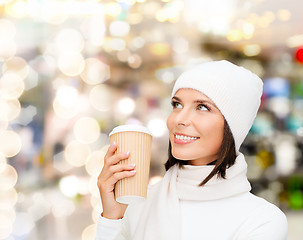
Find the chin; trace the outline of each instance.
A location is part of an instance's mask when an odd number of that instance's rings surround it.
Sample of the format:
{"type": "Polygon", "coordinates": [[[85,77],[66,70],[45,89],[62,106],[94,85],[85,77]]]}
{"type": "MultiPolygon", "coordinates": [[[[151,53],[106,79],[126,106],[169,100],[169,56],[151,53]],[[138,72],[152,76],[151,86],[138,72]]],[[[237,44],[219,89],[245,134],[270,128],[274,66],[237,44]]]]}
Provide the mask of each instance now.
{"type": "Polygon", "coordinates": [[[184,153],[184,151],[182,151],[182,153],[177,152],[173,151],[172,152],[173,157],[179,160],[185,161],[192,160],[193,158],[189,156],[190,155],[184,153]]]}

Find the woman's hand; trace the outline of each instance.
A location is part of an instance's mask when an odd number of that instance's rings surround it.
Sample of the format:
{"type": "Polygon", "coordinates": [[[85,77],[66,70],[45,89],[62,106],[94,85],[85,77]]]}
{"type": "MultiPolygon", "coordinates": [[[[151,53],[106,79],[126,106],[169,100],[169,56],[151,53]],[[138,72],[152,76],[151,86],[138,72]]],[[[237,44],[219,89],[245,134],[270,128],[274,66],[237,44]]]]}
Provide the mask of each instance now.
{"type": "Polygon", "coordinates": [[[135,164],[116,164],[123,160],[129,158],[129,152],[125,152],[114,154],[117,148],[117,144],[113,143],[109,148],[104,158],[104,165],[102,170],[98,178],[97,184],[99,189],[100,194],[103,208],[102,216],[106,218],[113,219],[118,219],[123,218],[125,211],[127,207],[127,204],[118,203],[115,199],[114,195],[114,191],[115,185],[117,181],[125,178],[135,176],[135,164]]]}

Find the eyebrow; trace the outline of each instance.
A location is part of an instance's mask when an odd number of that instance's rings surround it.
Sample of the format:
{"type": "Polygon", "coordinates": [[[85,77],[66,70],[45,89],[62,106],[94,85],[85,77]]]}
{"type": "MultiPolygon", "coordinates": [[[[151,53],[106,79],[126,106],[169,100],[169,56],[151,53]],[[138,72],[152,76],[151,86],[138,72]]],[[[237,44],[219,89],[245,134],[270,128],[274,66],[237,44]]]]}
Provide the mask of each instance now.
{"type": "MultiPolygon", "coordinates": [[[[197,103],[203,104],[207,103],[218,109],[218,108],[213,102],[205,100],[199,100],[199,99],[192,102],[197,103]]],[[[179,98],[175,96],[171,99],[173,100],[174,99],[181,102],[183,101],[179,98]]]]}

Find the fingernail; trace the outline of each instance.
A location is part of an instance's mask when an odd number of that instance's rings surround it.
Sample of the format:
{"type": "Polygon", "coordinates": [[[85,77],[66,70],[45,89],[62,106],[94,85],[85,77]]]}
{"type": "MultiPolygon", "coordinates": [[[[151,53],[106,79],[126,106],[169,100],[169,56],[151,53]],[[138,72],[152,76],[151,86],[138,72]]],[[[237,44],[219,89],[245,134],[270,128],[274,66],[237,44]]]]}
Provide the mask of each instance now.
{"type": "Polygon", "coordinates": [[[124,156],[129,156],[130,152],[128,151],[124,153],[126,155],[124,156]]]}
{"type": "Polygon", "coordinates": [[[135,167],[137,165],[134,163],[129,164],[130,167],[135,167]]]}
{"type": "Polygon", "coordinates": [[[136,173],[136,170],[131,170],[130,173],[136,173]]]}
{"type": "Polygon", "coordinates": [[[113,148],[116,146],[116,142],[114,141],[111,145],[112,149],[113,148]]]}

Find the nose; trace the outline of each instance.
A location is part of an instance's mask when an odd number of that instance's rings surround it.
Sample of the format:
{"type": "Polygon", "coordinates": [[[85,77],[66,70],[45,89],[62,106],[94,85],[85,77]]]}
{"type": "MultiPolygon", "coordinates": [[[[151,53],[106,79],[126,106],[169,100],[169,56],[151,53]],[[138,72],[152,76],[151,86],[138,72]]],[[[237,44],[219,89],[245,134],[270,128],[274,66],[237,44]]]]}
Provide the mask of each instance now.
{"type": "Polygon", "coordinates": [[[189,126],[191,122],[191,120],[190,113],[184,109],[179,112],[178,113],[176,116],[176,122],[178,126],[189,126]]]}

